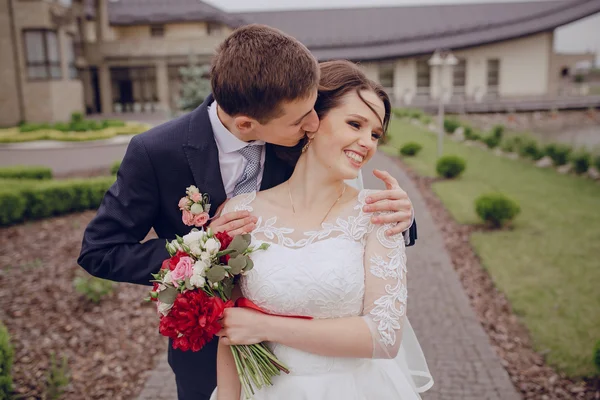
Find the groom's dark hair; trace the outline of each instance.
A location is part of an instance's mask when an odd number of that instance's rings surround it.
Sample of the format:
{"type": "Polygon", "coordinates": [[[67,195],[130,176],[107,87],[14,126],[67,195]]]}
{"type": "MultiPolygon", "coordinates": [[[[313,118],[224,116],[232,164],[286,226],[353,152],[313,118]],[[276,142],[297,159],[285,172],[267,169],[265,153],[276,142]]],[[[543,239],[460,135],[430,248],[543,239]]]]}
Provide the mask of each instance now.
{"type": "Polygon", "coordinates": [[[264,123],[282,115],[281,102],[305,98],[318,88],[319,76],[319,68],[316,60],[305,46],[294,38],[276,29],[263,25],[254,24],[240,27],[221,43],[213,59],[211,67],[211,82],[212,92],[219,106],[230,116],[245,115],[264,123]]]}

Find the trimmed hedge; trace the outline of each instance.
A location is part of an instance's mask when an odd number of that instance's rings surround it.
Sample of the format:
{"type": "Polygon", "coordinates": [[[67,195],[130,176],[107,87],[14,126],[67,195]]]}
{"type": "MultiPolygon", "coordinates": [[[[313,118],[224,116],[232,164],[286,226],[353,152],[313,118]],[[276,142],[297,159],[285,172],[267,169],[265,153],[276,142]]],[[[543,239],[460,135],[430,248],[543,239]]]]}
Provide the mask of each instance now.
{"type": "Polygon", "coordinates": [[[97,208],[106,192],[114,182],[115,177],[98,177],[100,178],[47,181],[28,181],[10,180],[0,181],[0,226],[6,226],[26,220],[38,219],[80,211],[97,208]]]}
{"type": "Polygon", "coordinates": [[[573,149],[570,146],[562,144],[550,144],[545,147],[545,152],[553,161],[556,166],[560,166],[566,164],[569,160],[570,155],[573,149]]]}
{"type": "Polygon", "coordinates": [[[120,167],[121,163],[121,161],[116,161],[111,165],[110,170],[111,175],[116,176],[120,167]]]}
{"type": "Polygon", "coordinates": [[[19,179],[42,180],[47,180],[52,178],[52,172],[51,168],[40,166],[13,166],[9,167],[0,167],[0,179],[19,179]]]}
{"type": "Polygon", "coordinates": [[[522,140],[518,150],[519,155],[523,157],[532,159],[532,160],[536,161],[544,157],[545,155],[544,151],[540,148],[536,140],[531,138],[526,138],[522,140]]]}
{"type": "Polygon", "coordinates": [[[406,156],[414,156],[420,152],[422,148],[422,146],[418,143],[414,142],[410,142],[405,144],[401,147],[399,151],[401,155],[406,156]]]}
{"type": "Polygon", "coordinates": [[[0,320],[0,400],[6,400],[11,398],[12,388],[12,379],[11,375],[14,353],[14,351],[10,341],[9,331],[0,320]]]}
{"type": "Polygon", "coordinates": [[[480,218],[489,223],[496,228],[502,227],[507,222],[515,218],[520,212],[520,207],[516,202],[502,194],[496,193],[482,195],[476,199],[475,204],[476,212],[480,217],[480,218]]]}
{"type": "Polygon", "coordinates": [[[454,119],[450,118],[445,118],[443,123],[445,132],[452,134],[456,131],[455,130],[461,126],[460,122],[454,119]]]}
{"type": "Polygon", "coordinates": [[[466,163],[464,159],[457,156],[450,155],[442,157],[437,161],[436,170],[439,175],[445,178],[455,178],[459,176],[464,171],[466,167],[466,163]]]}
{"type": "Polygon", "coordinates": [[[575,173],[580,174],[586,173],[590,166],[592,161],[592,157],[590,153],[586,152],[585,150],[581,150],[572,156],[571,159],[574,169],[575,173]]]}

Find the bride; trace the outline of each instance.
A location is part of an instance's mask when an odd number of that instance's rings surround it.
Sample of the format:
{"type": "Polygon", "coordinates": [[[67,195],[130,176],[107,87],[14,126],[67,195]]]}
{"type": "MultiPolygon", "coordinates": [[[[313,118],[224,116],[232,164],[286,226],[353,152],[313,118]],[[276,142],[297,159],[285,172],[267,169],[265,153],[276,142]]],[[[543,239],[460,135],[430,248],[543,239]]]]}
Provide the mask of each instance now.
{"type": "Polygon", "coordinates": [[[258,218],[257,227],[252,233],[253,243],[270,243],[269,250],[253,254],[254,268],[240,282],[241,294],[270,314],[312,316],[310,320],[269,315],[242,308],[226,309],[218,347],[217,368],[217,388],[212,398],[220,400],[238,400],[243,396],[229,345],[267,342],[278,358],[290,368],[291,373],[274,377],[272,385],[257,391],[254,400],[281,400],[420,399],[419,393],[426,391],[434,384],[417,340],[406,316],[407,301],[405,244],[402,235],[387,237],[384,232],[391,226],[373,224],[380,218],[379,213],[365,213],[362,209],[372,191],[354,189],[343,181],[354,179],[376,151],[378,140],[386,133],[391,109],[389,98],[381,86],[368,79],[358,67],[346,60],[321,63],[320,87],[315,109],[321,121],[319,130],[307,137],[296,167],[289,181],[269,190],[237,196],[227,203],[224,212],[246,210],[258,218]]]}

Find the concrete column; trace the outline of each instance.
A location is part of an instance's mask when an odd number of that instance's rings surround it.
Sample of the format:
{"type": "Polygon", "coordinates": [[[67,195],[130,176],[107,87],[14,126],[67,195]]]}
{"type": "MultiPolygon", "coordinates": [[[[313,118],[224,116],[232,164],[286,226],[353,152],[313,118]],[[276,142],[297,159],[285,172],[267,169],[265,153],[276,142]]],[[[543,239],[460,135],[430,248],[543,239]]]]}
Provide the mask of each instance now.
{"type": "Polygon", "coordinates": [[[417,85],[416,68],[416,64],[415,59],[412,58],[408,59],[402,59],[397,61],[394,72],[394,95],[395,99],[403,104],[407,105],[411,104],[416,94],[417,85]]]}
{"type": "Polygon", "coordinates": [[[96,42],[103,42],[107,40],[109,35],[108,30],[109,30],[108,9],[107,0],[96,0],[96,42]]]}
{"type": "Polygon", "coordinates": [[[68,62],[68,46],[71,44],[68,41],[67,34],[64,27],[59,27],[57,32],[57,36],[60,55],[60,61],[62,77],[63,81],[71,79],[70,78],[68,62]]]}
{"type": "Polygon", "coordinates": [[[156,74],[156,80],[158,100],[162,111],[169,111],[170,106],[169,97],[170,92],[169,87],[169,83],[167,63],[165,59],[160,59],[155,62],[156,74]]]}
{"type": "Polygon", "coordinates": [[[110,113],[114,112],[112,102],[112,87],[109,67],[105,64],[100,64],[98,67],[98,73],[99,85],[101,104],[102,113],[110,113]]]}
{"type": "Polygon", "coordinates": [[[466,69],[466,93],[468,97],[475,99],[480,99],[487,93],[487,62],[485,58],[481,57],[471,57],[467,58],[466,69]]]}

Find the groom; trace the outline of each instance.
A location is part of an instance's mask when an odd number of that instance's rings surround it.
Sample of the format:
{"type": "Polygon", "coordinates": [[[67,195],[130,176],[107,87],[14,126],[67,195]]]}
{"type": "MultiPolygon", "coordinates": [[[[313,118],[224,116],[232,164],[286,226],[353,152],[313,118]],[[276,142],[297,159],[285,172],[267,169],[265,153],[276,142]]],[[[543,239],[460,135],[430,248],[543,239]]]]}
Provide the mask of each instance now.
{"type": "MultiPolygon", "coordinates": [[[[220,46],[214,58],[211,73],[212,95],[200,106],[190,113],[165,123],[133,138],[122,162],[116,181],[106,194],[95,217],[86,229],[78,263],[92,275],[110,280],[147,285],[168,255],[164,240],[187,234],[191,228],[183,224],[177,203],[189,185],[195,185],[210,196],[212,222],[209,226],[216,231],[226,230],[234,234],[252,231],[257,220],[244,211],[220,216],[214,211],[229,198],[241,193],[273,187],[287,180],[292,173],[293,165],[281,157],[281,150],[295,146],[306,133],[318,130],[319,121],[314,109],[319,78],[318,64],[309,51],[297,40],[267,26],[251,25],[237,29],[220,46]],[[153,227],[159,238],[141,242],[153,227]]],[[[169,347],[168,360],[175,374],[179,400],[207,400],[216,385],[216,339],[199,352],[183,352],[169,347]]],[[[371,210],[387,210],[395,212],[376,222],[397,222],[390,234],[400,233],[411,225],[412,207],[406,193],[399,188],[397,181],[385,172],[376,172],[389,189],[372,198],[371,210]]],[[[414,223],[408,235],[411,245],[417,236],[414,223]]]]}

